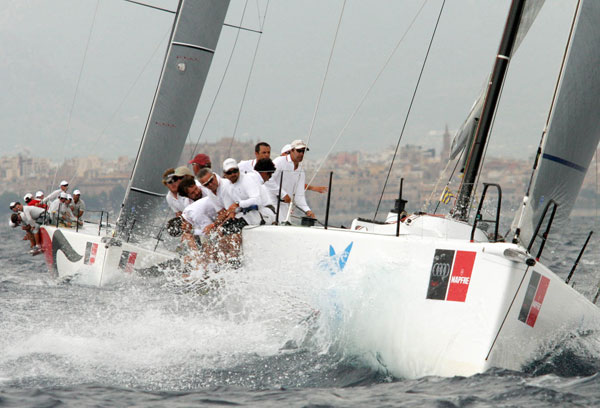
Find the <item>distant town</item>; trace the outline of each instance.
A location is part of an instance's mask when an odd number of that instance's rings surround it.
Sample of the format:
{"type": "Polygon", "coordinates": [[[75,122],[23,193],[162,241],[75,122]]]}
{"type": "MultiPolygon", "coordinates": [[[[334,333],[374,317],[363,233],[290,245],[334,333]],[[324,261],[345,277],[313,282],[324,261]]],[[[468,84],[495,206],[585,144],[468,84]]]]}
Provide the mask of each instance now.
{"type": "MultiPolygon", "coordinates": [[[[449,190],[455,195],[460,181],[457,169],[453,176],[454,162],[447,167],[451,136],[447,130],[443,137],[439,153],[435,150],[413,145],[402,146],[396,159],[383,198],[381,193],[394,153],[394,145],[375,153],[354,152],[338,152],[330,155],[322,166],[308,154],[304,164],[307,182],[319,171],[311,185],[327,185],[330,171],[334,172],[331,202],[330,221],[333,225],[348,225],[354,217],[373,218],[380,199],[377,219],[382,219],[392,207],[399,193],[400,178],[404,178],[403,198],[408,201],[406,208],[409,212],[423,211],[445,213],[451,208],[453,200],[448,204],[439,203],[440,195],[450,179],[449,190]]],[[[89,209],[108,210],[115,216],[121,203],[133,166],[133,158],[120,157],[115,160],[107,160],[94,156],[70,158],[61,163],[54,163],[51,159],[35,157],[24,153],[14,156],[0,156],[0,203],[3,212],[7,211],[9,201],[21,200],[24,194],[38,190],[53,191],[60,180],[65,179],[70,181],[71,189],[80,189],[89,209]]],[[[531,173],[532,161],[509,158],[487,158],[480,180],[501,184],[503,197],[502,210],[515,210],[520,203],[531,173]]],[[[185,146],[179,165],[185,164],[195,153],[207,153],[211,158],[214,170],[220,173],[223,160],[230,157],[240,160],[253,158],[254,142],[241,142],[223,139],[215,143],[185,146]]],[[[575,214],[593,214],[597,205],[595,171],[587,175],[576,205],[575,214]]],[[[319,218],[324,219],[327,195],[308,191],[307,200],[319,218]]],[[[278,155],[281,146],[272,146],[272,159],[278,155]]]]}

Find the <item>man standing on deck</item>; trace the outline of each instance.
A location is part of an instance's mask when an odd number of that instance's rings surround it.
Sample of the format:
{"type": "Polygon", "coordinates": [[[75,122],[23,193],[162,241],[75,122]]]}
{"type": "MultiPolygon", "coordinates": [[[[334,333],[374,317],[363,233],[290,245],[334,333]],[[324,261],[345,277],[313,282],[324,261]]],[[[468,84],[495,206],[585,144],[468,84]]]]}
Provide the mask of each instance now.
{"type": "Polygon", "coordinates": [[[239,171],[242,173],[250,173],[254,171],[254,167],[257,161],[266,158],[270,160],[271,148],[269,144],[265,142],[258,142],[255,147],[255,159],[249,160],[240,161],[238,164],[239,171]]]}
{"type": "Polygon", "coordinates": [[[308,150],[305,142],[301,140],[294,140],[291,144],[291,150],[289,155],[277,157],[273,162],[275,164],[276,170],[271,179],[265,184],[271,195],[275,197],[275,200],[280,199],[280,204],[279,221],[287,220],[287,215],[290,210],[290,205],[294,204],[302,210],[308,217],[315,218],[314,214],[311,210],[306,201],[304,193],[305,185],[305,174],[301,164],[304,158],[304,154],[308,150]],[[281,181],[281,196],[279,197],[279,191],[281,181]]]}
{"type": "MultiPolygon", "coordinates": [[[[304,185],[305,190],[317,192],[321,194],[325,193],[327,190],[327,186],[315,186],[307,184],[304,185]]],[[[281,156],[289,156],[292,148],[291,144],[287,144],[281,148],[281,156]]]]}
{"type": "MultiPolygon", "coordinates": [[[[81,220],[82,217],[86,209],[85,202],[80,198],[81,194],[80,190],[76,189],[73,193],[73,200],[71,205],[71,209],[76,219],[81,220]]],[[[82,223],[80,220],[80,224],[82,223]]]]}

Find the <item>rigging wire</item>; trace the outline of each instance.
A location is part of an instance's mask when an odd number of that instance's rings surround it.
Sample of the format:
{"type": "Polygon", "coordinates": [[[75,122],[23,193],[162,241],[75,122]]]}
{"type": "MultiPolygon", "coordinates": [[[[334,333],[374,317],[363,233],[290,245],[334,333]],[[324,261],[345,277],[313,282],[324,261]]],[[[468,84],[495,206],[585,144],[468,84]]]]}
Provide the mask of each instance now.
{"type": "MultiPolygon", "coordinates": [[[[239,28],[236,33],[235,39],[227,62],[222,76],[210,106],[202,127],[190,156],[189,160],[193,159],[196,154],[197,149],[200,141],[204,133],[205,129],[214,107],[227,74],[236,48],[241,31],[239,28]]],[[[239,24],[240,28],[242,26],[248,4],[248,0],[246,0],[239,24]]]]}
{"type": "Polygon", "coordinates": [[[417,81],[408,109],[398,140],[392,159],[382,190],[373,219],[376,219],[377,214],[390,176],[393,166],[406,126],[420,83],[428,58],[439,23],[445,4],[445,0],[444,0],[440,9],[428,47],[417,81]]]}
{"type": "Polygon", "coordinates": [[[364,103],[373,88],[391,61],[391,60],[416,21],[428,0],[424,0],[419,9],[403,34],[391,52],[380,70],[366,91],[356,107],[336,137],[332,145],[324,157],[320,162],[307,185],[311,185],[325,162],[339,141],[354,118],[364,103]]]}
{"type": "MultiPolygon", "coordinates": [[[[69,112],[67,124],[65,131],[65,135],[63,140],[63,144],[61,150],[63,153],[68,139],[71,124],[72,116],[78,93],[80,82],[84,68],[88,53],[90,43],[95,23],[100,1],[97,0],[95,9],[87,40],[83,58],[76,83],[75,91],[69,112]]],[[[53,179],[51,189],[55,185],[58,172],[61,166],[57,166],[53,179]]],[[[63,154],[63,163],[66,156],[63,154]]]]}
{"type": "Polygon", "coordinates": [[[168,9],[155,6],[137,1],[131,0],[125,0],[123,1],[127,2],[145,7],[146,7],[169,13],[176,14],[176,11],[175,11],[168,9]]]}
{"type": "MultiPolygon", "coordinates": [[[[231,140],[228,151],[227,157],[231,156],[230,155],[233,144],[238,127],[240,119],[250,82],[254,68],[256,59],[261,41],[263,35],[260,35],[257,42],[251,64],[243,94],[235,124],[231,140]]],[[[262,33],[264,26],[270,1],[268,1],[265,7],[265,12],[263,18],[263,27],[260,28],[262,33]]]]}
{"type": "MultiPolygon", "coordinates": [[[[144,73],[166,40],[167,40],[170,33],[171,29],[169,28],[160,42],[158,42],[157,46],[143,67],[140,71],[138,75],[129,88],[119,104],[112,114],[109,118],[106,125],[97,137],[91,151],[95,151],[95,149],[102,136],[104,136],[107,130],[113,123],[113,121],[118,113],[120,112],[122,107],[131,94],[133,90],[144,73]]],[[[74,170],[73,174],[69,180],[70,181],[75,178],[76,174],[79,169],[79,164],[78,167],[74,170]]]]}
{"type": "Polygon", "coordinates": [[[313,131],[322,96],[327,78],[332,59],[336,44],[345,8],[346,4],[346,0],[344,0],[341,10],[333,41],[325,72],[322,81],[319,93],[315,107],[310,125],[306,144],[308,148],[310,141],[313,131]]]}

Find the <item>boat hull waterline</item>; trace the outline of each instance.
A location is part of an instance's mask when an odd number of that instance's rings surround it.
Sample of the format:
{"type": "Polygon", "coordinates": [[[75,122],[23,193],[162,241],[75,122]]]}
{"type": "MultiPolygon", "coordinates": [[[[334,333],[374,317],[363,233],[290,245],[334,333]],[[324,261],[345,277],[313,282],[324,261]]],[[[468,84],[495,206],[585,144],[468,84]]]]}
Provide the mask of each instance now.
{"type": "Polygon", "coordinates": [[[327,294],[320,313],[328,317],[338,329],[339,341],[344,349],[367,360],[373,367],[382,369],[399,378],[417,378],[430,375],[447,376],[467,376],[483,372],[492,367],[520,370],[557,337],[566,331],[586,330],[597,326],[600,321],[599,309],[540,262],[530,267],[523,261],[509,259],[505,254],[507,249],[522,253],[523,249],[513,244],[470,241],[411,234],[396,236],[335,229],[263,226],[244,230],[244,255],[246,263],[255,267],[266,260],[277,270],[300,274],[309,268],[320,268],[331,275],[331,284],[322,291],[327,294]]]}
{"type": "Polygon", "coordinates": [[[50,226],[41,226],[42,244],[48,269],[51,275],[63,279],[75,280],[79,284],[94,286],[101,286],[113,284],[129,277],[136,271],[142,271],[157,265],[177,258],[176,254],[146,249],[138,245],[133,245],[118,239],[98,234],[98,226],[88,226],[77,231],[73,229],[50,226]]]}

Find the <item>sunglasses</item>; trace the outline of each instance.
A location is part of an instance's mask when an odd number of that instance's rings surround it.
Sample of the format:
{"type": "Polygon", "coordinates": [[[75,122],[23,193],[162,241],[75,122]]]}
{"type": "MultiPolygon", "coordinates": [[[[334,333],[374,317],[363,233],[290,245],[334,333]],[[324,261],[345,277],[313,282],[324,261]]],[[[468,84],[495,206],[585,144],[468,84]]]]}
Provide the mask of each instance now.
{"type": "Polygon", "coordinates": [[[175,176],[173,177],[172,177],[168,179],[167,179],[166,183],[168,184],[172,184],[180,180],[180,178],[175,176]]]}
{"type": "Polygon", "coordinates": [[[296,152],[304,154],[306,150],[307,149],[294,149],[296,152]]]}
{"type": "Polygon", "coordinates": [[[201,184],[201,185],[205,187],[209,185],[213,180],[214,178],[214,173],[206,182],[201,184]]]}
{"type": "Polygon", "coordinates": [[[229,175],[235,174],[239,172],[239,169],[235,168],[233,169],[231,169],[225,172],[224,174],[229,175]]]}

